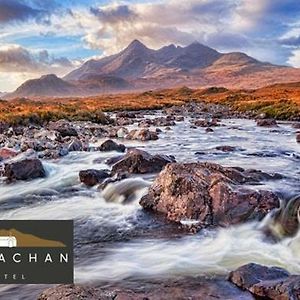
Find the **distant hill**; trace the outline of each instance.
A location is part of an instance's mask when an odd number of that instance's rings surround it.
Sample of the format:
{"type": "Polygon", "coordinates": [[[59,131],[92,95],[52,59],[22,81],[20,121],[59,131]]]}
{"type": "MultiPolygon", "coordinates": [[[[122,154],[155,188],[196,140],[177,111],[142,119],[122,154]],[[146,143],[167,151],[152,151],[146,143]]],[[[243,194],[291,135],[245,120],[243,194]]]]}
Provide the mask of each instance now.
{"type": "Polygon", "coordinates": [[[257,88],[279,82],[287,82],[300,81],[300,69],[284,66],[279,66],[260,61],[241,52],[221,53],[209,47],[195,42],[185,47],[169,45],[157,50],[150,49],[137,40],[133,40],[124,50],[116,54],[99,59],[89,60],[79,67],[71,72],[61,79],[53,75],[47,75],[35,80],[27,81],[13,93],[6,97],[11,98],[15,97],[72,96],[82,96],[138,90],[143,90],[167,88],[183,86],[194,88],[216,86],[223,86],[227,88],[257,88]]]}

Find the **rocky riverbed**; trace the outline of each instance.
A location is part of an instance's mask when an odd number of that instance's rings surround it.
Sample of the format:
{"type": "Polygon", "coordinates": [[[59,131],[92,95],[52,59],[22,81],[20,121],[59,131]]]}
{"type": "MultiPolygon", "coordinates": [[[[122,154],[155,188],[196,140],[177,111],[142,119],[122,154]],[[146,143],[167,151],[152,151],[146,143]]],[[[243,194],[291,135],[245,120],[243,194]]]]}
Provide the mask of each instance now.
{"type": "Polygon", "coordinates": [[[101,299],[253,299],[260,296],[269,299],[300,299],[300,252],[299,222],[300,164],[299,123],[283,122],[266,119],[262,115],[257,121],[221,106],[191,103],[181,107],[171,107],[161,111],[120,112],[107,114],[102,123],[57,121],[40,126],[12,127],[0,124],[0,219],[75,219],[75,286],[0,286],[0,299],[101,299]]]}

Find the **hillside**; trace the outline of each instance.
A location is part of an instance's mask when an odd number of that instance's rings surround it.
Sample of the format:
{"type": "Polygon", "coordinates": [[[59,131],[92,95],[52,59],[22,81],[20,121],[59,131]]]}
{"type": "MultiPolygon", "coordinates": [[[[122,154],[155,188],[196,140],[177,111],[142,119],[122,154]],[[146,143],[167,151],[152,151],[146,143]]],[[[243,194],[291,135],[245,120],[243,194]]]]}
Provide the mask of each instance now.
{"type": "Polygon", "coordinates": [[[38,79],[27,81],[13,93],[6,95],[7,98],[24,97],[42,97],[91,96],[108,93],[116,93],[132,91],[143,91],[187,86],[191,88],[203,88],[213,86],[221,86],[232,89],[241,88],[258,88],[278,82],[284,82],[300,81],[300,69],[284,66],[278,66],[260,61],[241,52],[221,53],[211,48],[196,42],[185,47],[170,45],[157,50],[150,49],[136,39],[130,45],[117,54],[99,59],[88,60],[80,67],[74,70],[61,79],[53,75],[47,75],[38,79]]]}

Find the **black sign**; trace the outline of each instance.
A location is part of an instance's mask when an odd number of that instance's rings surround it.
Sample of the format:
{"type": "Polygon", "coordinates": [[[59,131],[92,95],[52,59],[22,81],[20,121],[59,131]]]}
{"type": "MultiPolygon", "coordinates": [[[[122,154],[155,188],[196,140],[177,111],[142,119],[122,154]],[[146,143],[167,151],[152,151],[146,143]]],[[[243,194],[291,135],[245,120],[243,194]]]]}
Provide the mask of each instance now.
{"type": "Polygon", "coordinates": [[[73,261],[73,221],[47,220],[32,221],[6,220],[0,220],[0,284],[68,284],[73,283],[74,272],[73,261]]]}

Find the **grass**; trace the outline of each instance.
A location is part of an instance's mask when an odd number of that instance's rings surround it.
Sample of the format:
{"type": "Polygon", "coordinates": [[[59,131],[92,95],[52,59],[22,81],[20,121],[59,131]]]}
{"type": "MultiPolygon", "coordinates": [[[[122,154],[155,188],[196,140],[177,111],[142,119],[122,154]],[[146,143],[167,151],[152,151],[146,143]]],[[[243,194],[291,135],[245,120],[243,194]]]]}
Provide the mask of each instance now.
{"type": "Polygon", "coordinates": [[[266,116],[278,119],[300,119],[300,85],[292,85],[286,84],[257,90],[234,90],[230,91],[223,88],[214,87],[203,90],[199,89],[195,90],[185,87],[178,89],[173,89],[132,94],[104,95],[95,97],[77,98],[51,99],[46,99],[38,101],[27,99],[18,99],[10,101],[6,101],[0,100],[0,121],[6,123],[13,125],[42,124],[46,122],[59,120],[59,119],[91,121],[98,123],[106,124],[111,121],[102,113],[105,112],[123,110],[136,110],[159,109],[175,105],[182,105],[190,101],[199,102],[217,103],[229,106],[235,110],[245,112],[251,112],[254,114],[259,114],[264,113],[266,116]]]}

